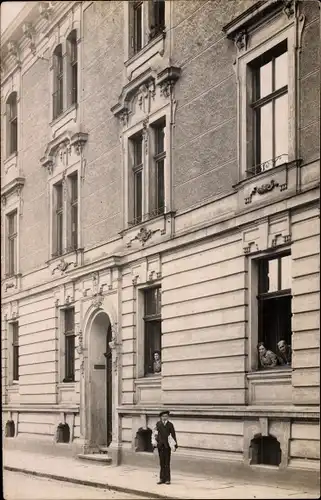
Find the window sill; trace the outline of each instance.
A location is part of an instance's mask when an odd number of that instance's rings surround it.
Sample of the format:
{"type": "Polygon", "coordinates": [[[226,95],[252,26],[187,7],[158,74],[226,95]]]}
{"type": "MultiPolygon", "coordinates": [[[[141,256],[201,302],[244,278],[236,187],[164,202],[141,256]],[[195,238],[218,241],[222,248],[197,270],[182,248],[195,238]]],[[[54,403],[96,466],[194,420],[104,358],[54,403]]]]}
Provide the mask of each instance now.
{"type": "Polygon", "coordinates": [[[150,59],[158,54],[160,54],[162,57],[164,53],[166,32],[165,31],[151,40],[138,52],[133,55],[124,63],[126,70],[127,74],[127,78],[131,79],[135,71],[148,62],[150,65],[150,59]]]}
{"type": "Polygon", "coordinates": [[[13,381],[13,383],[12,381],[8,387],[8,391],[11,393],[12,392],[18,392],[19,390],[19,381],[13,381]]]}
{"type": "Polygon", "coordinates": [[[283,163],[257,173],[249,174],[251,173],[245,174],[243,172],[243,178],[238,182],[232,186],[235,190],[240,187],[260,178],[264,178],[270,176],[274,173],[281,172],[281,171],[291,169],[299,165],[301,161],[300,159],[296,160],[283,163]]]}
{"type": "Polygon", "coordinates": [[[135,385],[146,386],[156,386],[161,385],[162,376],[158,374],[149,374],[151,375],[147,375],[141,378],[139,378],[134,381],[135,385]]]}
{"type": "Polygon", "coordinates": [[[5,165],[13,161],[14,160],[16,160],[18,156],[18,152],[13,152],[15,153],[11,153],[4,161],[4,165],[5,165]]]}
{"type": "Polygon", "coordinates": [[[262,370],[255,372],[247,373],[249,402],[250,405],[287,405],[292,404],[292,369],[286,366],[285,368],[280,367],[272,369],[262,370]]]}
{"type": "Polygon", "coordinates": [[[68,123],[72,120],[76,123],[77,117],[78,104],[77,103],[70,106],[61,114],[50,122],[50,126],[52,130],[52,134],[54,138],[55,137],[57,133],[61,134],[68,123]]]}
{"type": "Polygon", "coordinates": [[[68,381],[64,382],[62,382],[58,383],[58,388],[59,390],[68,391],[68,390],[73,391],[75,389],[75,385],[76,385],[75,381],[66,382],[68,381]]]}

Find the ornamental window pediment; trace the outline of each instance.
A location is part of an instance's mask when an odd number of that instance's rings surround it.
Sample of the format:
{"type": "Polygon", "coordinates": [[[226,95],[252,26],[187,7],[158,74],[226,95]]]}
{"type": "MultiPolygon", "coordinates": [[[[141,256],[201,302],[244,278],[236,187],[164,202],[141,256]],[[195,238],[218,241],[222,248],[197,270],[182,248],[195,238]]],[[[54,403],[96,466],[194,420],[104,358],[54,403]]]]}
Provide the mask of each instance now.
{"type": "Polygon", "coordinates": [[[50,175],[52,174],[55,169],[62,170],[71,165],[79,161],[85,143],[87,142],[88,134],[83,132],[79,132],[75,133],[67,130],[65,131],[48,143],[44,155],[41,159],[40,162],[43,167],[47,168],[50,175]]]}
{"type": "Polygon", "coordinates": [[[170,66],[158,73],[150,68],[141,75],[124,86],[117,102],[111,109],[112,113],[121,120],[124,128],[128,127],[131,121],[137,122],[145,116],[154,112],[167,102],[170,97],[172,89],[181,74],[181,68],[170,66]]]}

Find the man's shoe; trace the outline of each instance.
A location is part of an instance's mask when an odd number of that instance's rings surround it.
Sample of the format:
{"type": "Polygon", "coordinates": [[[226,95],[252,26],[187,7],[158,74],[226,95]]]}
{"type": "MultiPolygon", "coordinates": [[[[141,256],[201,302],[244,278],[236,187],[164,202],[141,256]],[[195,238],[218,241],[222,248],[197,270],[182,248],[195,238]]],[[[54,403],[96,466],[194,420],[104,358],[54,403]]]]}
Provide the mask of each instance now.
{"type": "Polygon", "coordinates": [[[164,484],[164,481],[158,481],[157,484],[159,485],[160,484],[164,484]]]}
{"type": "Polygon", "coordinates": [[[170,481],[167,481],[164,483],[168,485],[172,483],[170,481]]]}

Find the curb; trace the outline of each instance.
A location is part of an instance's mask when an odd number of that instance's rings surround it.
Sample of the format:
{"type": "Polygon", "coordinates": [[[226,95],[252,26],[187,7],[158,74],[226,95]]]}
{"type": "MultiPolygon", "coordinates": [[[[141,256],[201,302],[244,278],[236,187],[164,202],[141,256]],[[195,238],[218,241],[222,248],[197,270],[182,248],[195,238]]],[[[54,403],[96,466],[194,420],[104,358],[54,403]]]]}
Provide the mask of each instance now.
{"type": "Polygon", "coordinates": [[[146,492],[141,490],[114,485],[114,486],[106,483],[102,483],[83,479],[80,479],[53,474],[44,472],[40,472],[12,466],[4,465],[3,469],[8,471],[21,473],[31,475],[38,477],[46,478],[75,484],[98,488],[111,490],[144,497],[150,499],[175,499],[180,500],[178,499],[182,497],[176,497],[153,493],[146,492]]]}

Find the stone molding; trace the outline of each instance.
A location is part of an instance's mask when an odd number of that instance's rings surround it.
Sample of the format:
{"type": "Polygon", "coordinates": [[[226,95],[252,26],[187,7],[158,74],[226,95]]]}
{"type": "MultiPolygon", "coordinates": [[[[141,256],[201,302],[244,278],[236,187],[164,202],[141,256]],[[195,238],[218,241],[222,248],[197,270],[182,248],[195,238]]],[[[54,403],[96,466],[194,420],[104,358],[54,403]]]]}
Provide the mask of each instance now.
{"type": "Polygon", "coordinates": [[[134,79],[124,86],[118,100],[118,103],[111,108],[112,113],[121,120],[124,126],[126,126],[128,122],[128,116],[131,111],[130,104],[133,98],[137,97],[140,108],[144,107],[146,111],[145,102],[148,98],[154,98],[156,86],[160,88],[161,92],[164,97],[169,97],[171,90],[176,82],[179,78],[181,73],[181,68],[170,66],[158,73],[157,73],[150,68],[143,73],[138,77],[134,79]]]}
{"type": "Polygon", "coordinates": [[[49,175],[52,175],[54,167],[56,154],[60,151],[61,158],[65,155],[71,155],[73,150],[78,157],[80,155],[88,139],[88,134],[83,132],[78,132],[73,134],[69,131],[64,131],[64,132],[49,142],[46,148],[44,155],[40,160],[41,166],[47,168],[49,175]]]}

